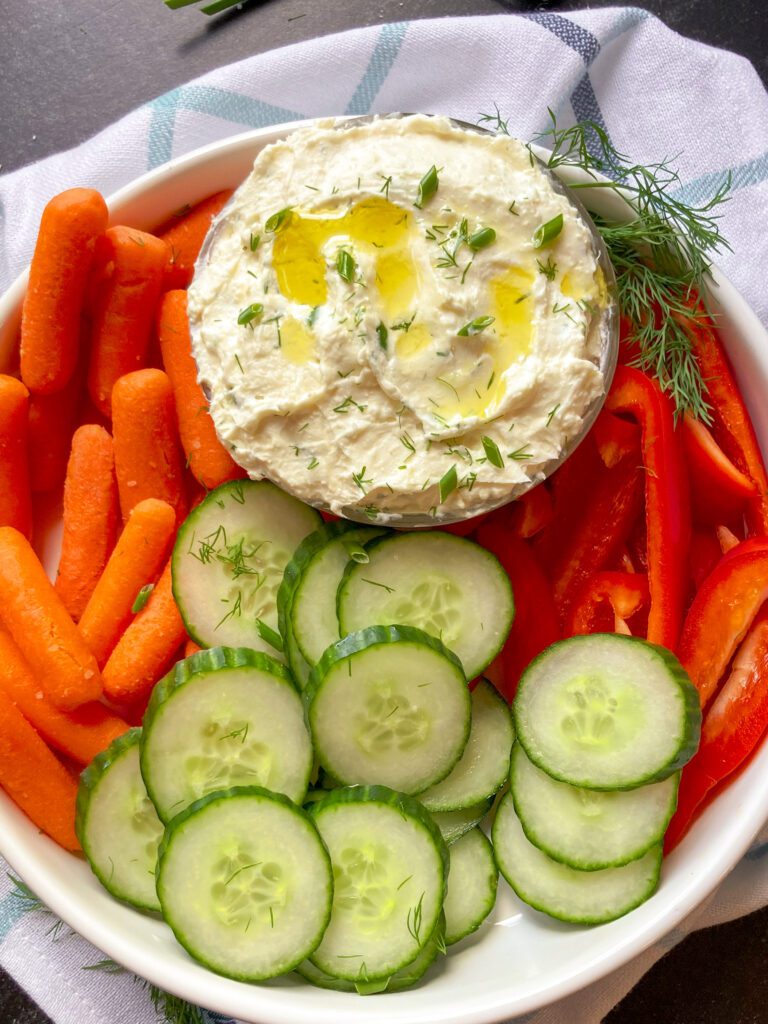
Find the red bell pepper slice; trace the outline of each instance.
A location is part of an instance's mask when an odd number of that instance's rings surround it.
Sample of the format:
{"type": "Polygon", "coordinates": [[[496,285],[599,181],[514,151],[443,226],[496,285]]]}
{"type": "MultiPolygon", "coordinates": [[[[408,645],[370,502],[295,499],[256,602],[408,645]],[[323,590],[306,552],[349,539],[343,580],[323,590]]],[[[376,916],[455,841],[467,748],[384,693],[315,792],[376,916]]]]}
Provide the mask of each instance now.
{"type": "Polygon", "coordinates": [[[734,659],[730,675],[704,718],[699,750],[683,771],[678,796],[677,809],[665,836],[665,850],[670,851],[685,834],[708,795],[716,786],[741,766],[757,746],[768,727],[768,611],[762,610],[734,659]]]}
{"type": "Polygon", "coordinates": [[[747,501],[746,517],[750,533],[754,535],[768,534],[768,474],[749,414],[736,382],[728,359],[712,320],[700,303],[691,318],[685,321],[684,326],[689,337],[707,387],[708,398],[711,404],[714,437],[733,464],[756,485],[757,493],[747,501]]]}
{"type": "Polygon", "coordinates": [[[474,537],[480,544],[495,554],[510,578],[515,604],[515,617],[508,637],[497,661],[498,674],[491,672],[490,676],[496,687],[510,703],[513,699],[520,676],[532,659],[561,636],[551,586],[527,542],[507,532],[498,522],[485,522],[474,537]]]}
{"type": "Polygon", "coordinates": [[[696,590],[698,590],[702,583],[715,567],[722,557],[722,550],[715,533],[713,529],[700,528],[695,527],[692,531],[689,558],[691,579],[696,590]]]}
{"type": "Polygon", "coordinates": [[[690,540],[690,520],[687,485],[678,436],[675,430],[672,402],[656,382],[640,371],[626,366],[619,366],[606,402],[608,410],[631,414],[640,424],[642,436],[642,459],[645,470],[645,499],[650,600],[647,640],[675,650],[679,638],[688,586],[688,552],[690,540]]]}
{"type": "Polygon", "coordinates": [[[637,424],[614,415],[606,409],[602,409],[596,420],[591,432],[596,444],[602,461],[608,468],[612,468],[631,451],[637,449],[639,444],[639,432],[637,424]]]}
{"type": "Polygon", "coordinates": [[[523,539],[529,539],[541,532],[554,517],[554,508],[552,498],[545,484],[540,484],[525,493],[510,506],[510,529],[519,537],[523,539]]]}
{"type": "Polygon", "coordinates": [[[570,607],[564,631],[565,636],[608,631],[629,632],[625,622],[650,600],[647,578],[644,574],[622,572],[604,571],[594,573],[581,588],[570,607]],[[604,613],[606,604],[610,606],[610,621],[606,621],[604,613]]]}
{"type": "Polygon", "coordinates": [[[720,447],[706,426],[686,412],[682,425],[682,438],[691,487],[691,498],[693,518],[699,522],[715,525],[730,522],[742,516],[747,501],[758,493],[754,482],[737,468],[720,447]]]}
{"type": "Polygon", "coordinates": [[[699,691],[702,708],[708,703],[737,648],[763,604],[768,598],[768,542],[763,548],[740,550],[745,545],[739,545],[730,553],[724,556],[704,582],[696,595],[686,618],[680,641],[679,658],[699,691]]]}

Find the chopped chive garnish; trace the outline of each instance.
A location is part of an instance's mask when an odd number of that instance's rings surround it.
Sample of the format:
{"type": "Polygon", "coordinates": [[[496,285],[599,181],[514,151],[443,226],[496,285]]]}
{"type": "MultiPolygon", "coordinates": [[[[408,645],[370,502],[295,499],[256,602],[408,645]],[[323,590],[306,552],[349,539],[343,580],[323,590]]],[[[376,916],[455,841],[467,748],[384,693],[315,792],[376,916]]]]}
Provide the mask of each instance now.
{"type": "Polygon", "coordinates": [[[484,450],[487,458],[490,463],[498,468],[503,468],[504,464],[503,458],[499,448],[495,441],[491,438],[484,435],[481,439],[484,450]]]}
{"type": "Polygon", "coordinates": [[[529,447],[527,443],[526,444],[512,452],[508,453],[507,458],[518,461],[532,458],[532,453],[525,453],[525,449],[529,447]]]}
{"type": "Polygon", "coordinates": [[[496,231],[490,227],[484,227],[475,232],[467,238],[467,243],[470,249],[477,251],[488,246],[494,242],[496,238],[496,231]]]}
{"type": "Polygon", "coordinates": [[[546,425],[548,428],[551,424],[554,417],[558,411],[560,407],[560,403],[558,403],[549,413],[546,421],[546,425]]]}
{"type": "Polygon", "coordinates": [[[392,182],[392,175],[384,177],[384,182],[382,186],[379,191],[384,194],[388,200],[389,194],[389,189],[392,182]]]}
{"type": "Polygon", "coordinates": [[[518,212],[516,209],[516,201],[514,200],[508,205],[508,212],[513,215],[519,216],[518,212]]]}
{"type": "Polygon", "coordinates": [[[419,182],[417,199],[414,204],[417,208],[421,209],[428,200],[434,196],[438,189],[439,181],[437,168],[434,164],[426,173],[419,182]]]}
{"type": "Polygon", "coordinates": [[[132,613],[137,613],[145,607],[154,588],[154,584],[147,584],[140,589],[137,594],[131,609],[132,613]]]}
{"type": "Polygon", "coordinates": [[[379,346],[382,350],[387,351],[388,333],[386,325],[381,321],[376,328],[376,332],[379,346]]]}
{"type": "Polygon", "coordinates": [[[475,335],[481,332],[495,322],[495,316],[482,316],[474,319],[458,330],[457,335],[463,337],[475,335]]]}
{"type": "Polygon", "coordinates": [[[267,220],[265,224],[265,230],[274,233],[278,232],[291,217],[292,207],[286,207],[271,215],[267,220]]]}
{"type": "Polygon", "coordinates": [[[307,470],[311,470],[315,468],[319,465],[319,460],[313,456],[307,466],[307,470]]]}
{"type": "Polygon", "coordinates": [[[263,312],[263,305],[260,303],[253,303],[240,311],[237,320],[237,324],[246,326],[252,323],[253,320],[260,316],[263,312]]]}
{"type": "Polygon", "coordinates": [[[356,270],[356,263],[352,255],[347,251],[342,249],[338,252],[336,260],[336,269],[342,279],[350,283],[353,282],[356,270]]]}
{"type": "Polygon", "coordinates": [[[318,313],[320,306],[313,306],[307,318],[307,323],[310,327],[314,326],[318,313]]]}
{"type": "Polygon", "coordinates": [[[563,226],[563,215],[560,213],[550,220],[539,226],[532,238],[534,248],[539,249],[549,245],[561,233],[563,226]]]}
{"type": "Polygon", "coordinates": [[[251,231],[250,236],[249,245],[252,252],[256,251],[259,245],[261,236],[260,234],[254,235],[251,231]]]}
{"type": "Polygon", "coordinates": [[[448,497],[458,486],[458,480],[456,467],[454,463],[442,477],[439,482],[439,497],[441,503],[445,502],[448,497]]]}

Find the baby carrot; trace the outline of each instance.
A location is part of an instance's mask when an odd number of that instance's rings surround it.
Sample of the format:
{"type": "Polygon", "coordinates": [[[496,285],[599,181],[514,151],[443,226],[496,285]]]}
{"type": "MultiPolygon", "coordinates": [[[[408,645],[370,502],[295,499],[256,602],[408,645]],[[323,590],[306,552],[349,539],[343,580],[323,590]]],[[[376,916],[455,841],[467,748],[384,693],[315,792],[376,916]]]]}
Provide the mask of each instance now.
{"type": "Polygon", "coordinates": [[[185,643],[183,653],[184,659],[198,652],[202,649],[197,643],[190,638],[188,638],[185,643]]]}
{"type": "Polygon", "coordinates": [[[181,212],[157,234],[168,244],[170,255],[166,269],[164,287],[168,289],[180,289],[188,287],[192,279],[194,265],[213,218],[221,210],[233,193],[230,189],[215,194],[203,200],[187,211],[181,212]]]}
{"type": "Polygon", "coordinates": [[[103,678],[107,696],[117,704],[129,704],[144,698],[169,666],[177,650],[186,637],[186,632],[172,594],[170,561],[168,562],[145,607],[128,627],[113,651],[104,668],[103,678]]]}
{"type": "Polygon", "coordinates": [[[102,667],[131,619],[137,596],[144,586],[154,583],[162,568],[175,532],[176,516],[173,508],[165,502],[154,499],[146,499],[135,506],[83,613],[79,623],[80,633],[102,667]]]}
{"type": "Polygon", "coordinates": [[[63,528],[62,547],[55,588],[73,619],[79,620],[103,571],[115,543],[118,518],[118,497],[114,469],[114,454],[112,438],[101,426],[84,425],[74,433],[64,489],[63,528]]]}
{"type": "Polygon", "coordinates": [[[113,398],[113,425],[116,469],[121,509],[124,521],[137,502],[151,497],[166,501],[175,508],[179,521],[185,516],[187,504],[184,486],[182,453],[179,445],[172,386],[166,374],[157,369],[147,369],[128,374],[116,382],[113,398]]]}
{"type": "Polygon", "coordinates": [[[29,459],[30,485],[33,493],[47,492],[60,486],[65,477],[74,428],[77,421],[84,384],[84,366],[80,363],[69,381],[60,391],[49,395],[35,394],[30,395],[29,414],[29,459]]]}
{"type": "Polygon", "coordinates": [[[11,377],[0,374],[0,526],[13,526],[26,536],[31,536],[31,506],[28,457],[28,418],[29,394],[26,387],[19,381],[11,377]]]}
{"type": "Polygon", "coordinates": [[[191,472],[204,487],[211,489],[228,480],[244,475],[218,439],[208,408],[208,403],[197,380],[197,369],[192,353],[186,307],[186,291],[176,290],[163,295],[158,314],[157,329],[164,367],[173,387],[180,437],[191,472]]]}
{"type": "Polygon", "coordinates": [[[29,542],[14,528],[2,527],[0,531],[0,619],[17,644],[45,693],[58,708],[68,710],[100,697],[102,686],[97,663],[48,578],[29,542]]]}
{"type": "Polygon", "coordinates": [[[150,234],[118,225],[108,230],[100,247],[99,262],[107,266],[106,279],[99,293],[93,315],[92,343],[88,375],[88,389],[94,403],[104,415],[110,414],[112,388],[119,377],[144,367],[157,303],[163,278],[163,270],[168,258],[168,248],[164,242],[150,234]]]}
{"type": "Polygon", "coordinates": [[[63,389],[75,370],[79,351],[80,323],[86,284],[97,240],[106,230],[108,212],[103,197],[92,189],[74,188],[54,197],[44,209],[30,270],[29,281],[23,307],[21,333],[21,376],[30,391],[47,394],[63,389]]]}
{"type": "Polygon", "coordinates": [[[44,696],[36,679],[15,643],[5,630],[0,629],[0,689],[19,709],[24,716],[50,746],[83,765],[87,764],[114,739],[129,728],[128,724],[97,701],[89,703],[68,713],[59,710],[44,696]]]}
{"type": "Polygon", "coordinates": [[[77,783],[5,693],[0,690],[0,784],[7,794],[35,825],[66,849],[75,851],[80,849],[74,830],[77,783]]]}

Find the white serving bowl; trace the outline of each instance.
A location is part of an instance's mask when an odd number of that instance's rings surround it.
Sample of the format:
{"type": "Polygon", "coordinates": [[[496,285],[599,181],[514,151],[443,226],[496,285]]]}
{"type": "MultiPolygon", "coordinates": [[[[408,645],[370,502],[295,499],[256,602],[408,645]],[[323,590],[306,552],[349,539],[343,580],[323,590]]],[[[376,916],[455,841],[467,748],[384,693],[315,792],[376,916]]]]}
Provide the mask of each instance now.
{"type": "MultiPolygon", "coordinates": [[[[414,990],[362,998],[314,988],[291,977],[259,986],[222,979],[191,960],[162,921],[118,903],[104,891],[84,860],[65,852],[40,832],[4,795],[0,793],[0,851],[13,869],[56,914],[110,957],[159,986],[191,1002],[257,1024],[393,1024],[491,1024],[547,1005],[608,974],[669,932],[707,896],[737,863],[768,816],[768,743],[714,802],[664,864],[660,888],[650,900],[623,918],[598,927],[584,928],[558,923],[520,903],[502,879],[495,911],[481,931],[452,949],[414,990]]],[[[150,229],[181,207],[224,188],[235,187],[248,172],[258,150],[299,126],[295,123],[243,134],[195,151],[141,177],[108,199],[112,221],[150,229]]],[[[768,335],[736,289],[717,271],[710,305],[720,315],[722,333],[763,448],[768,451],[768,335]]],[[[26,275],[22,275],[0,300],[0,367],[13,364],[26,275]]],[[[38,545],[50,571],[55,570],[59,531],[55,516],[38,545]]],[[[587,207],[599,212],[616,200],[603,190],[580,189],[579,196],[587,207]]]]}

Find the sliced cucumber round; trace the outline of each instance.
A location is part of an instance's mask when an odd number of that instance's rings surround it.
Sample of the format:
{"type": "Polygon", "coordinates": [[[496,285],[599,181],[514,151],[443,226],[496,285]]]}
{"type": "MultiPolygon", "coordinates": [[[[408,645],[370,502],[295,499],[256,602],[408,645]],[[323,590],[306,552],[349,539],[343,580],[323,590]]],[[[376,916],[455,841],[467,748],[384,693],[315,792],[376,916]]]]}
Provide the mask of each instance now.
{"type": "Polygon", "coordinates": [[[475,543],[448,533],[434,532],[396,534],[375,541],[367,548],[370,558],[368,564],[351,563],[340,585],[338,596],[338,614],[342,636],[372,624],[398,624],[414,626],[439,639],[459,658],[469,679],[475,678],[493,660],[505,641],[513,618],[514,606],[509,579],[495,556],[475,543]]]}
{"type": "Polygon", "coordinates": [[[486,679],[481,679],[472,692],[471,701],[472,713],[469,739],[461,758],[446,778],[419,795],[419,799],[430,812],[456,810],[475,805],[496,793],[504,785],[509,773],[509,764],[514,735],[511,711],[506,702],[486,679]]]}
{"type": "Polygon", "coordinates": [[[291,606],[291,628],[301,653],[310,665],[316,664],[326,649],[341,638],[336,608],[336,598],[339,585],[348,563],[366,564],[369,557],[363,545],[382,534],[382,530],[364,528],[348,529],[327,541],[322,547],[307,558],[300,572],[291,606]]]}
{"type": "Polygon", "coordinates": [[[167,827],[160,849],[157,888],[164,918],[189,954],[215,972],[242,981],[258,981],[288,972],[312,953],[320,942],[330,919],[334,881],[327,851],[311,819],[285,797],[257,787],[238,787],[206,796],[176,816],[167,827]]]}
{"type": "Polygon", "coordinates": [[[430,816],[438,827],[445,842],[450,846],[480,823],[491,808],[491,799],[487,799],[476,805],[458,810],[442,812],[430,812],[430,816]]]}
{"type": "Polygon", "coordinates": [[[627,789],[667,778],[683,766],[694,754],[699,742],[701,715],[698,693],[676,657],[668,651],[638,638],[611,634],[577,636],[555,643],[534,660],[522,675],[514,703],[515,735],[531,761],[554,778],[580,787],[600,790],[627,789]]]}
{"type": "Polygon", "coordinates": [[[483,831],[476,826],[461,837],[449,847],[450,868],[447,892],[444,907],[446,922],[445,940],[447,945],[451,945],[477,930],[495,906],[498,878],[498,871],[491,844],[483,831]]]}
{"type": "Polygon", "coordinates": [[[495,856],[501,873],[519,897],[534,908],[560,920],[581,924],[600,924],[622,916],[649,898],[657,887],[661,870],[662,849],[660,845],[653,847],[642,857],[620,867],[591,871],[580,871],[553,860],[528,841],[515,811],[510,792],[500,802],[493,827],[492,838],[495,856]]]}
{"type": "Polygon", "coordinates": [[[237,480],[224,484],[212,491],[189,515],[179,530],[172,557],[173,594],[189,635],[203,647],[221,645],[250,648],[276,654],[268,639],[269,631],[277,629],[276,598],[286,564],[302,539],[317,528],[320,518],[318,512],[285,493],[268,481],[237,480]]]}
{"type": "Polygon", "coordinates": [[[330,976],[361,984],[384,980],[414,961],[435,930],[445,897],[449,855],[443,839],[426,811],[416,800],[381,786],[360,786],[332,791],[324,800],[311,806],[310,813],[330,853],[334,877],[333,913],[323,939],[310,958],[315,966],[330,976]]]}
{"type": "Polygon", "coordinates": [[[619,866],[642,857],[651,847],[660,843],[676,806],[679,772],[660,782],[625,791],[606,791],[586,790],[556,781],[532,764],[519,744],[515,744],[512,755],[510,786],[515,809],[527,838],[551,858],[581,870],[593,870],[619,866]]]}
{"type": "Polygon", "coordinates": [[[94,873],[106,889],[117,898],[142,909],[159,910],[160,906],[155,887],[155,871],[159,844],[163,834],[163,827],[147,794],[139,768],[139,741],[142,729],[134,728],[112,742],[106,750],[98,755],[82,773],[78,792],[75,827],[77,836],[94,873]]]}
{"type": "Polygon", "coordinates": [[[311,960],[306,960],[296,968],[296,973],[310,983],[317,987],[346,992],[356,992],[361,995],[378,994],[384,992],[397,992],[411,987],[421,979],[440,953],[445,953],[445,915],[441,914],[434,932],[413,961],[388,978],[373,982],[353,982],[343,979],[332,977],[314,965],[311,960]]]}
{"type": "Polygon", "coordinates": [[[309,708],[308,717],[318,760],[342,785],[381,784],[403,792],[418,793],[448,775],[466,746],[470,725],[470,694],[459,660],[434,638],[410,627],[374,626],[349,635],[327,650],[314,670],[304,696],[309,708]]]}
{"type": "Polygon", "coordinates": [[[268,655],[246,649],[215,648],[197,653],[179,663],[153,690],[145,716],[141,747],[141,770],[147,790],[161,818],[166,822],[186,806],[210,792],[238,785],[261,785],[300,803],[306,793],[313,761],[311,740],[305,723],[301,699],[286,668],[268,655]]]}

